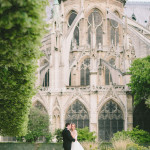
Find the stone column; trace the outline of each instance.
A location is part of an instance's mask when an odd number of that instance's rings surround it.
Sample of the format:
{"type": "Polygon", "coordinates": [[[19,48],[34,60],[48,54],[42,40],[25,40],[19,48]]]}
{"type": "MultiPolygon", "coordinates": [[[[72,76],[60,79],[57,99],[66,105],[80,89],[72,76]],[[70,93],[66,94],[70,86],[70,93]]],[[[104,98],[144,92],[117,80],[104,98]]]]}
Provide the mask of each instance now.
{"type": "Polygon", "coordinates": [[[90,90],[91,88],[90,97],[90,131],[94,131],[97,132],[97,87],[96,89],[97,85],[97,71],[96,62],[96,58],[93,56],[92,58],[91,56],[90,67],[91,65],[90,69],[91,67],[90,76],[90,90]]]}
{"type": "Polygon", "coordinates": [[[97,114],[98,116],[97,111],[97,94],[96,90],[93,89],[90,94],[90,115],[89,113],[90,121],[90,130],[91,132],[95,131],[97,133],[98,120],[97,117],[98,119],[97,114]]]}
{"type": "Polygon", "coordinates": [[[58,49],[55,49],[55,71],[54,69],[55,73],[55,88],[57,91],[60,86],[59,85],[59,80],[60,82],[59,77],[59,64],[60,66],[59,61],[60,60],[59,57],[60,56],[59,53],[58,49]]]}
{"type": "Polygon", "coordinates": [[[54,70],[55,70],[54,66],[55,62],[53,61],[55,61],[54,54],[55,40],[55,34],[54,29],[51,34],[51,50],[50,63],[50,85],[51,89],[54,89],[55,83],[55,74],[54,70]]]}
{"type": "Polygon", "coordinates": [[[133,128],[133,108],[132,99],[132,95],[129,93],[127,93],[127,128],[128,130],[132,130],[133,128]]]}
{"type": "Polygon", "coordinates": [[[0,136],[0,142],[2,142],[2,136],[0,136]]]}

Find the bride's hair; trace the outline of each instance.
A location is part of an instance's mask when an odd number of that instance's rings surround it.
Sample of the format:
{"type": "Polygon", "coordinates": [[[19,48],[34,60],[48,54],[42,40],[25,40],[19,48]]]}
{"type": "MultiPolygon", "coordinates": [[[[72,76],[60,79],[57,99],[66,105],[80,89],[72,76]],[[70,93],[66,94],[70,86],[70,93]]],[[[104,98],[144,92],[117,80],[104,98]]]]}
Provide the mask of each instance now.
{"type": "Polygon", "coordinates": [[[71,127],[74,125],[76,127],[75,123],[73,123],[72,122],[71,127]]]}

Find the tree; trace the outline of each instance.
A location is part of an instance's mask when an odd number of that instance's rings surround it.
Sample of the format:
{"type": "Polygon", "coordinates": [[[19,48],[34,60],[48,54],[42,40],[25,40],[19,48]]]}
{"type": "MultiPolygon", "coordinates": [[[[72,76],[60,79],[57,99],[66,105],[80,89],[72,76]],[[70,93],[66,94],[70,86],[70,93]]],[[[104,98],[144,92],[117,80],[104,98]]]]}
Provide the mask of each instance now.
{"type": "Polygon", "coordinates": [[[0,49],[0,134],[3,135],[14,136],[25,135],[27,130],[28,118],[29,111],[31,104],[31,100],[32,96],[36,93],[35,88],[35,82],[36,78],[35,75],[37,67],[37,61],[40,57],[40,53],[39,48],[43,34],[45,33],[45,22],[43,19],[45,16],[45,8],[47,4],[47,0],[1,0],[0,3],[0,49]]]}
{"type": "Polygon", "coordinates": [[[135,60],[132,64],[130,68],[131,78],[131,82],[130,80],[129,86],[131,89],[132,93],[134,97],[134,104],[136,105],[142,102],[143,100],[146,103],[149,108],[150,108],[150,56],[145,57],[147,58],[139,58],[135,60]]]}
{"type": "Polygon", "coordinates": [[[30,110],[29,118],[28,127],[28,131],[25,137],[24,137],[26,140],[26,142],[36,142],[38,138],[42,136],[43,137],[45,137],[45,139],[49,138],[49,141],[52,137],[52,136],[50,132],[49,131],[49,124],[50,126],[49,120],[49,116],[46,112],[42,111],[35,107],[32,107],[30,110]]]}

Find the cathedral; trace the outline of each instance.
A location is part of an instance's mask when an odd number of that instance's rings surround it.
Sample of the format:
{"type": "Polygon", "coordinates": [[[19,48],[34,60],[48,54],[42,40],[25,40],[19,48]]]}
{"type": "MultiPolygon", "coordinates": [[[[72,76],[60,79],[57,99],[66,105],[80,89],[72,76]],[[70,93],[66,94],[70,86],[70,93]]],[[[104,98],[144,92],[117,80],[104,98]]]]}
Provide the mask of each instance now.
{"type": "Polygon", "coordinates": [[[133,126],[133,115],[132,96],[128,84],[130,81],[129,68],[132,62],[136,58],[150,56],[150,30],[137,22],[127,17],[124,13],[125,0],[64,0],[62,1],[54,0],[53,5],[53,9],[51,18],[48,23],[49,25],[48,34],[43,38],[41,50],[45,55],[38,62],[39,67],[37,73],[37,81],[36,86],[41,86],[37,94],[32,101],[34,106],[40,107],[50,115],[50,128],[52,132],[59,128],[63,129],[66,122],[75,123],[77,128],[81,128],[88,127],[90,131],[94,131],[96,134],[99,140],[108,141],[115,132],[123,130],[131,130],[133,126]]]}
{"type": "Polygon", "coordinates": [[[53,0],[53,8],[51,12],[51,18],[48,22],[49,26],[47,35],[43,38],[41,48],[40,48],[44,55],[38,62],[39,67],[37,71],[37,80],[36,85],[39,89],[38,93],[33,97],[32,102],[33,106],[38,107],[48,113],[50,117],[50,130],[53,132],[59,128],[63,129],[66,122],[75,123],[77,128],[81,128],[88,127],[90,131],[94,131],[99,141],[108,141],[117,131],[126,130],[132,130],[133,126],[133,99],[128,84],[130,82],[129,67],[134,59],[145,57],[150,54],[150,30],[132,19],[126,16],[124,12],[125,0],[53,0]]]}

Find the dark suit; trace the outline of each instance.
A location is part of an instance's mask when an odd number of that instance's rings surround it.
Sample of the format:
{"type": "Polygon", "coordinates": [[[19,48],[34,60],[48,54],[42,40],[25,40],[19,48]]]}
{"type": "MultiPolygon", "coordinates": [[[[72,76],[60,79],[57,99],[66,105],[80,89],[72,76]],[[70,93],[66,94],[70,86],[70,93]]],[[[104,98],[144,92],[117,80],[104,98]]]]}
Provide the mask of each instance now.
{"type": "Polygon", "coordinates": [[[75,142],[75,140],[71,135],[70,131],[66,128],[65,128],[62,133],[63,139],[63,146],[64,150],[71,150],[71,143],[74,142],[75,142]]]}

